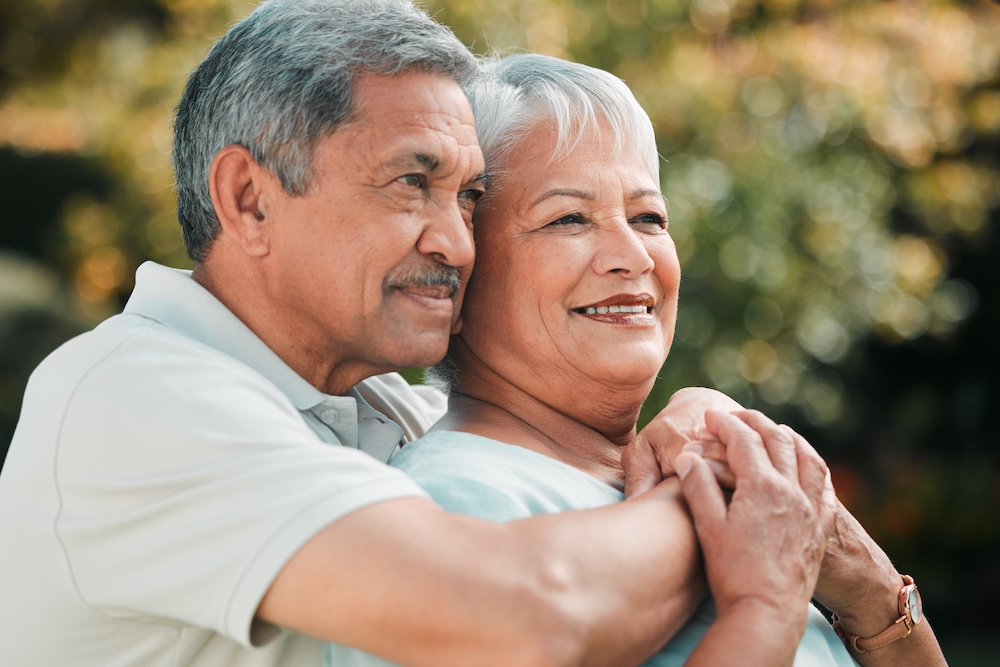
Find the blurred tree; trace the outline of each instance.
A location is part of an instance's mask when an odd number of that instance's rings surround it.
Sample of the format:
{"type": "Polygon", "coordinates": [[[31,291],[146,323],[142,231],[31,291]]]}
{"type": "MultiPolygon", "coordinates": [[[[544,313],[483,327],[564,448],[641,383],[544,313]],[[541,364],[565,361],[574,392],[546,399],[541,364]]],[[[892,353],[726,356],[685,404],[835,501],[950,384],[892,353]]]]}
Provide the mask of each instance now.
{"type": "MultiPolygon", "coordinates": [[[[996,266],[1000,253],[994,237],[1000,210],[1000,7],[991,2],[785,0],[432,0],[428,8],[477,52],[528,50],[564,57],[613,71],[631,86],[655,123],[663,164],[662,180],[684,275],[674,350],[643,416],[646,420],[679,385],[712,385],[805,431],[833,463],[840,494],[921,583],[939,611],[938,628],[988,628],[987,595],[973,596],[971,590],[1000,593],[1000,455],[989,418],[1000,409],[996,266]]],[[[0,172],[14,206],[0,222],[0,245],[34,257],[64,278],[63,300],[48,309],[71,321],[92,323],[121,307],[137,263],[146,258],[187,266],[174,213],[169,164],[169,117],[187,74],[203,57],[210,40],[254,5],[244,0],[8,0],[0,9],[0,148],[0,172]]],[[[35,325],[0,325],[0,350],[17,337],[35,325]]],[[[31,333],[40,350],[56,341],[31,333]]]]}

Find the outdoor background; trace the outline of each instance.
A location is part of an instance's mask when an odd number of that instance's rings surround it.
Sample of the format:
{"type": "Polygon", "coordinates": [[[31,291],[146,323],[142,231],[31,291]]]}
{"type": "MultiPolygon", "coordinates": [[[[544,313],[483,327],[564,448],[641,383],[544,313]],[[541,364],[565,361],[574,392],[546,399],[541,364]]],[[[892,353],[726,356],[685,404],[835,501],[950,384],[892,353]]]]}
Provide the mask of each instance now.
{"type": "MultiPolygon", "coordinates": [[[[922,590],[926,606],[953,665],[996,665],[1000,654],[995,608],[1000,591],[1000,452],[995,423],[1000,413],[1000,286],[998,282],[1000,206],[1000,6],[990,2],[877,2],[713,0],[437,0],[428,8],[477,52],[528,50],[556,55],[610,70],[628,82],[654,121],[662,157],[662,183],[684,274],[675,345],[644,415],[647,420],[680,385],[714,386],[802,431],[831,463],[839,495],[922,590]]],[[[170,115],[186,77],[217,36],[254,4],[241,0],[4,0],[0,6],[0,452],[5,453],[19,413],[24,384],[32,368],[59,343],[120,310],[130,291],[135,267],[146,258],[188,268],[175,215],[169,163],[170,115]]]]}

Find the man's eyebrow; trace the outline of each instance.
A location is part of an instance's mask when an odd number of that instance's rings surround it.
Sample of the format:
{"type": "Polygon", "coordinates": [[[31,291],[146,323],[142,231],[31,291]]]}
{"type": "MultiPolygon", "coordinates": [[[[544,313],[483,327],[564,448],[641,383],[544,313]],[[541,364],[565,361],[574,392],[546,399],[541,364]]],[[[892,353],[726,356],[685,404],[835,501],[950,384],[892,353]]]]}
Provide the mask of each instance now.
{"type": "Polygon", "coordinates": [[[440,165],[440,161],[437,157],[425,153],[415,152],[411,153],[407,152],[390,158],[385,164],[386,167],[393,168],[404,168],[423,167],[429,172],[435,171],[440,165]]]}
{"type": "Polygon", "coordinates": [[[438,158],[433,156],[421,153],[416,153],[412,155],[416,161],[425,166],[431,171],[436,170],[439,166],[440,162],[438,158]]]}
{"type": "Polygon", "coordinates": [[[483,172],[474,177],[468,181],[467,181],[466,185],[472,185],[479,184],[488,189],[490,181],[489,177],[487,173],[483,172]]]}
{"type": "Polygon", "coordinates": [[[547,191],[537,198],[531,205],[532,208],[552,197],[563,196],[571,197],[589,201],[595,200],[596,196],[593,192],[571,189],[558,188],[547,191]]]}

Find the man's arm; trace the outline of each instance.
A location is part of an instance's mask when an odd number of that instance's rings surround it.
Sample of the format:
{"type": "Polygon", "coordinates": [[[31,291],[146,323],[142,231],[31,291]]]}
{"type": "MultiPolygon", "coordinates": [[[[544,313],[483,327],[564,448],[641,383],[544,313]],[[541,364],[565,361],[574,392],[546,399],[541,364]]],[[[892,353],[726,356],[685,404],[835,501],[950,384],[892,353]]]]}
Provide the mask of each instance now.
{"type": "Polygon", "coordinates": [[[692,525],[680,501],[676,478],[635,499],[605,508],[542,516],[501,524],[444,512],[427,500],[411,499],[385,502],[362,509],[333,523],[307,543],[284,567],[259,605],[258,618],[324,639],[356,647],[406,666],[487,665],[638,665],[655,652],[681,627],[705,593],[692,525]]]}

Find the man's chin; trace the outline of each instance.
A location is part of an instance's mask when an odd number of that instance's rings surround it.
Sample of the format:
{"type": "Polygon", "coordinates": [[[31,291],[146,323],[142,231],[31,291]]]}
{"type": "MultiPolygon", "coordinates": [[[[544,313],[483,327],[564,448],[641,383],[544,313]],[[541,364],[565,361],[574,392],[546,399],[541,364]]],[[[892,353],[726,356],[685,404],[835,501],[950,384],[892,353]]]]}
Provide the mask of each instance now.
{"type": "MultiPolygon", "coordinates": [[[[395,371],[411,368],[427,368],[433,366],[443,359],[447,351],[450,336],[445,330],[443,335],[431,335],[421,336],[405,341],[405,344],[398,344],[385,355],[387,369],[395,371]]],[[[401,339],[396,343],[404,343],[401,339]]]]}

